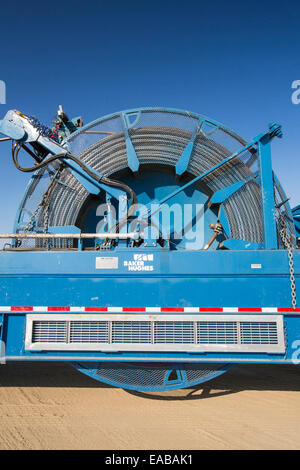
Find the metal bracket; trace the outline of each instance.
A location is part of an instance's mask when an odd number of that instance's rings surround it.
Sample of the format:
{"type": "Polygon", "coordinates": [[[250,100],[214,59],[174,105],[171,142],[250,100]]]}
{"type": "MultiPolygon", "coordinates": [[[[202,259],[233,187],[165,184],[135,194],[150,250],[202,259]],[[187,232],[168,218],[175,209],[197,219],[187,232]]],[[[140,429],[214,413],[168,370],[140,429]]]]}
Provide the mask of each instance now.
{"type": "Polygon", "coordinates": [[[128,165],[132,172],[136,173],[138,171],[139,167],[139,161],[133,145],[131,140],[129,134],[128,130],[129,128],[125,113],[121,113],[120,116],[123,128],[125,138],[127,155],[128,165]]]}
{"type": "Polygon", "coordinates": [[[190,140],[178,161],[177,160],[176,167],[176,175],[181,176],[187,169],[189,164],[195,141],[201,129],[201,127],[205,121],[202,119],[200,120],[199,120],[195,130],[190,140]]]}

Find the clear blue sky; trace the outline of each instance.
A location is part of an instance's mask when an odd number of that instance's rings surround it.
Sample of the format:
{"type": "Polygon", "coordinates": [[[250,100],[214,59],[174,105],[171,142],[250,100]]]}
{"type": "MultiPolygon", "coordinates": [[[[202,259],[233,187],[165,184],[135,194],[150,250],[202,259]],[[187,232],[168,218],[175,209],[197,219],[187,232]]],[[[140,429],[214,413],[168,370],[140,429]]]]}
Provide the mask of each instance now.
{"type": "MultiPolygon", "coordinates": [[[[35,116],[48,125],[61,103],[70,116],[82,115],[85,123],[112,112],[124,109],[146,106],[162,106],[180,108],[204,114],[230,127],[247,140],[266,129],[271,120],[283,125],[284,139],[273,141],[273,166],[293,205],[300,204],[299,170],[300,166],[300,106],[291,103],[291,83],[300,78],[300,2],[295,0],[283,2],[269,1],[192,0],[116,1],[67,1],[60,2],[35,1],[19,2],[6,2],[1,5],[0,79],[7,83],[7,103],[0,105],[0,118],[8,111],[15,108],[35,116]]],[[[29,177],[16,171],[11,162],[9,144],[0,142],[0,231],[11,231],[15,213],[29,177]]]]}

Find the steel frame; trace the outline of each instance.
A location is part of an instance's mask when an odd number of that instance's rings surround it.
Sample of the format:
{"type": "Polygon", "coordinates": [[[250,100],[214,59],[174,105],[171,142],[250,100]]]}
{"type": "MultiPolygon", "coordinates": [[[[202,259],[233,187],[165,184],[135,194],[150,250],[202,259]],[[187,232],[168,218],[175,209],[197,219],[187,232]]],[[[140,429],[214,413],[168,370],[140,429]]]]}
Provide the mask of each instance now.
{"type": "MultiPolygon", "coordinates": [[[[120,248],[113,255],[118,258],[118,269],[96,269],[96,259],[99,255],[95,252],[31,252],[27,253],[1,252],[0,278],[2,288],[0,294],[1,314],[3,318],[2,336],[6,347],[6,360],[47,361],[109,361],[210,362],[293,363],[297,350],[294,346],[300,339],[300,309],[285,308],[290,306],[290,288],[287,252],[283,250],[260,250],[169,253],[164,250],[144,249],[138,253],[153,254],[153,272],[141,273],[128,271],[124,265],[129,256],[128,249],[120,248]],[[174,307],[179,308],[182,319],[187,318],[198,304],[206,310],[196,315],[199,320],[207,315],[219,315],[217,307],[224,306],[224,319],[241,315],[241,309],[235,308],[237,291],[243,315],[254,315],[257,307],[264,308],[262,318],[269,315],[271,319],[277,306],[283,309],[281,313],[284,329],[285,350],[279,353],[253,352],[207,351],[132,351],[70,351],[30,351],[25,349],[24,338],[27,315],[32,315],[32,308],[26,306],[55,305],[49,309],[55,315],[60,314],[67,319],[76,315],[80,318],[93,313],[107,319],[107,313],[97,311],[97,306],[108,306],[112,314],[118,318],[118,310],[113,306],[122,305],[128,313],[139,318],[139,306],[153,306],[153,317],[157,305],[164,306],[165,314],[174,315],[174,307]],[[75,305],[86,305],[90,312],[85,314],[75,305]],[[9,305],[24,306],[20,308],[11,309],[9,305]],[[70,306],[67,312],[61,305],[70,306]]],[[[296,250],[294,254],[296,285],[299,281],[300,255],[296,250]]],[[[35,307],[35,313],[46,311],[40,307],[35,307]]],[[[112,255],[100,253],[103,257],[112,255]]]]}

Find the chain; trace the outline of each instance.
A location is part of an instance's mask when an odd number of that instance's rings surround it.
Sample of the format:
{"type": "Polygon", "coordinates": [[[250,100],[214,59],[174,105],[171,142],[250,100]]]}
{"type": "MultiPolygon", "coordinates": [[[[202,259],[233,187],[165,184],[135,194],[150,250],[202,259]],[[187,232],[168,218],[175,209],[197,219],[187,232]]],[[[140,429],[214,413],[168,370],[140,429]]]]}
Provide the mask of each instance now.
{"type": "Polygon", "coordinates": [[[43,198],[37,206],[34,212],[27,223],[23,230],[23,233],[26,233],[28,230],[32,228],[33,223],[40,208],[43,204],[43,198]]]}
{"type": "Polygon", "coordinates": [[[42,199],[38,204],[34,212],[27,223],[23,230],[23,234],[24,233],[31,229],[34,221],[39,211],[43,207],[44,209],[44,217],[43,232],[47,234],[49,222],[49,206],[51,198],[52,193],[54,188],[54,184],[59,177],[62,171],[62,166],[60,166],[55,173],[52,178],[47,189],[43,195],[42,199]]]}
{"type": "Polygon", "coordinates": [[[283,216],[281,212],[279,210],[279,220],[281,225],[280,234],[283,243],[285,247],[288,251],[289,264],[290,276],[290,284],[291,288],[292,306],[295,311],[297,305],[296,296],[295,278],[294,274],[293,251],[293,246],[292,237],[287,228],[286,223],[283,216]]]}

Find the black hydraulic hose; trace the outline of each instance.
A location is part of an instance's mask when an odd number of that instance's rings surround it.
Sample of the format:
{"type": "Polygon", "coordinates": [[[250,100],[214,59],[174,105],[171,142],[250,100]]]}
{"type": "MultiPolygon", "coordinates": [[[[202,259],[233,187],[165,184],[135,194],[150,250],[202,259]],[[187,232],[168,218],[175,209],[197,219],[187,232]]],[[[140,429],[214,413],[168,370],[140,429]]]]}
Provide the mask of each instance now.
{"type": "MultiPolygon", "coordinates": [[[[20,149],[23,146],[20,144],[15,144],[12,148],[12,158],[13,162],[17,169],[23,172],[33,172],[46,166],[50,163],[63,158],[68,158],[76,163],[93,179],[98,182],[101,182],[110,186],[121,188],[123,190],[130,196],[131,201],[130,206],[137,204],[137,198],[135,192],[127,185],[119,181],[111,179],[107,177],[103,176],[99,177],[99,175],[94,172],[87,167],[82,161],[73,155],[69,153],[63,153],[54,155],[41,162],[31,167],[23,167],[19,164],[18,160],[18,156],[20,149]]],[[[129,207],[128,216],[131,215],[129,207]]]]}

